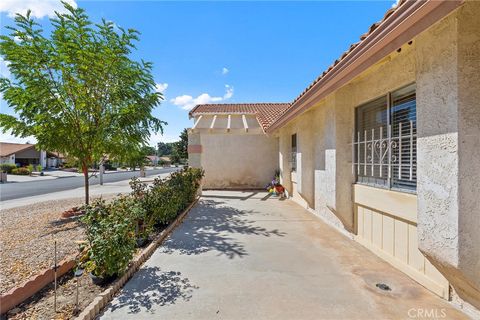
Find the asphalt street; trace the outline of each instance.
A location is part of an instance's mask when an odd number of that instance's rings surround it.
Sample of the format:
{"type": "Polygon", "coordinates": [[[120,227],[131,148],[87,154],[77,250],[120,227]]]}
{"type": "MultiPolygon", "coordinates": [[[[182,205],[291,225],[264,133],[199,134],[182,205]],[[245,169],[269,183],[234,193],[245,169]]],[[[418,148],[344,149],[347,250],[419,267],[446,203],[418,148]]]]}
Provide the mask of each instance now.
{"type": "MultiPolygon", "coordinates": [[[[83,176],[79,176],[75,177],[64,177],[52,180],[44,180],[28,182],[23,182],[0,184],[0,201],[10,200],[27,197],[40,195],[49,193],[74,189],[84,186],[84,180],[83,176]]],[[[108,183],[131,179],[133,177],[137,177],[140,175],[140,171],[125,171],[123,172],[118,172],[105,174],[103,179],[104,183],[108,183]]],[[[177,170],[180,168],[164,168],[162,169],[158,169],[146,170],[146,175],[150,176],[159,174],[172,172],[177,170]]],[[[94,185],[99,184],[99,176],[90,178],[90,185],[94,185]]]]}

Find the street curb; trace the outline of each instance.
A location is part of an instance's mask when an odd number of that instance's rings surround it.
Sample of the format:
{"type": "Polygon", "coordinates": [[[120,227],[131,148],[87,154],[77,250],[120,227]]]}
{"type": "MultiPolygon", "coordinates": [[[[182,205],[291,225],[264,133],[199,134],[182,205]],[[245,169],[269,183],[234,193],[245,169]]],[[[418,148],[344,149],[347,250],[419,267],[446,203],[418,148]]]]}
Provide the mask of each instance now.
{"type": "Polygon", "coordinates": [[[146,261],[171,233],[183,220],[191,209],[198,201],[200,197],[198,195],[195,200],[165,229],[137,256],[130,262],[130,265],[126,272],[109,287],[97,296],[75,319],[78,320],[90,320],[94,319],[113,297],[133,275],[145,261],[146,261]]]}

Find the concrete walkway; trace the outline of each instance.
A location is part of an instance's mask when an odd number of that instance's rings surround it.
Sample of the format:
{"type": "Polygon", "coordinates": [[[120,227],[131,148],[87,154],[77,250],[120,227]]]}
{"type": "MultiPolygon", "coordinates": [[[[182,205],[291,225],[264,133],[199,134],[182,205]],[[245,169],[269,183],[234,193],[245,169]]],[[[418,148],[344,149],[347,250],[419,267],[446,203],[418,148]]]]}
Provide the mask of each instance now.
{"type": "Polygon", "coordinates": [[[438,319],[466,319],[465,315],[377,257],[369,251],[325,224],[319,219],[289,200],[282,201],[268,197],[266,193],[215,191],[207,191],[186,219],[125,286],[104,312],[100,319],[324,319],[420,319],[428,309],[428,315],[435,314],[438,319]],[[376,283],[387,283],[392,289],[389,293],[376,288],[376,283]]]}

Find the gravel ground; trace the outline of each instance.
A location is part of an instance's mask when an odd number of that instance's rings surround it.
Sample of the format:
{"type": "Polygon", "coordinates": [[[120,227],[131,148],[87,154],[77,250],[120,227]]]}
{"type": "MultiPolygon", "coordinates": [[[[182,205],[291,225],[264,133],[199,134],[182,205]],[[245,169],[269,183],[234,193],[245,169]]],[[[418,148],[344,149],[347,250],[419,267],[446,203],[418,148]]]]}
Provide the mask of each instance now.
{"type": "Polygon", "coordinates": [[[34,204],[0,211],[0,272],[1,276],[0,295],[46,268],[53,266],[54,260],[54,240],[57,240],[57,258],[59,262],[68,255],[77,253],[78,246],[74,241],[84,239],[83,229],[80,225],[77,218],[61,219],[61,212],[83,204],[83,198],[73,198],[42,202],[34,204]]]}
{"type": "MultiPolygon", "coordinates": [[[[54,311],[54,287],[53,283],[49,285],[32,297],[7,313],[7,319],[46,319],[71,319],[75,316],[74,312],[76,299],[76,280],[73,276],[73,271],[59,279],[57,293],[57,312],[54,311]]],[[[87,307],[90,302],[106,288],[99,286],[93,284],[88,274],[84,273],[79,279],[79,309],[82,310],[87,307]]]]}

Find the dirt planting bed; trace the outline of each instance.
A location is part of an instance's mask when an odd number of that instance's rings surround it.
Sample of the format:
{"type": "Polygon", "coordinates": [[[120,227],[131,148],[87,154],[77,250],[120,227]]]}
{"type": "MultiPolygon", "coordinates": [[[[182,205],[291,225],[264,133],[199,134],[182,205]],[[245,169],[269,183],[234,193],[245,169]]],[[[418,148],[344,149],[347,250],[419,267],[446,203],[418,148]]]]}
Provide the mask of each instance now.
{"type": "MultiPolygon", "coordinates": [[[[52,283],[26,301],[7,313],[7,319],[72,319],[75,315],[75,307],[77,291],[76,283],[77,279],[73,275],[73,270],[58,280],[57,288],[57,312],[54,311],[54,284],[52,283]]],[[[96,296],[102,292],[105,288],[94,284],[87,273],[78,278],[79,282],[79,310],[84,309],[96,296]]]]}
{"type": "Polygon", "coordinates": [[[77,217],[61,218],[61,213],[73,207],[82,205],[83,198],[73,198],[43,202],[4,210],[0,210],[0,272],[2,279],[0,286],[0,294],[4,294],[9,290],[19,285],[42,270],[54,266],[54,241],[57,240],[57,262],[70,255],[76,254],[78,250],[78,245],[75,241],[84,239],[84,231],[79,222],[77,217]]]}

